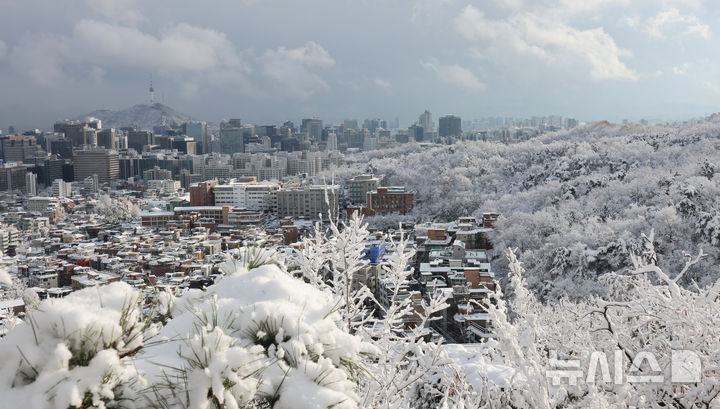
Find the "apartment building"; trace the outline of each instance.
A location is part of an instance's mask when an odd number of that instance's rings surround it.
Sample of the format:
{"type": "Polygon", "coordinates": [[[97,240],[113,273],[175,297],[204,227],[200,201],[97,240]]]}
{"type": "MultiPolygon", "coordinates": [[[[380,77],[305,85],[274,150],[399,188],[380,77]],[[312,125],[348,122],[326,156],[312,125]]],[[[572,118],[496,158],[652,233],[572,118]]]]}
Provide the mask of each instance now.
{"type": "Polygon", "coordinates": [[[367,205],[367,193],[376,190],[380,185],[383,177],[372,174],[365,174],[363,175],[359,175],[351,179],[347,182],[348,192],[348,198],[350,203],[358,205],[362,204],[367,205]]]}
{"type": "Polygon", "coordinates": [[[316,219],[321,217],[327,219],[329,213],[332,218],[337,217],[339,199],[341,195],[341,187],[338,185],[327,186],[319,185],[313,185],[294,188],[284,188],[277,191],[277,212],[279,217],[285,217],[287,216],[299,218],[316,219]]]}
{"type": "Polygon", "coordinates": [[[376,190],[368,192],[366,196],[367,206],[368,210],[373,214],[401,213],[403,214],[411,211],[414,205],[414,193],[408,191],[403,187],[378,187],[376,190]]]}

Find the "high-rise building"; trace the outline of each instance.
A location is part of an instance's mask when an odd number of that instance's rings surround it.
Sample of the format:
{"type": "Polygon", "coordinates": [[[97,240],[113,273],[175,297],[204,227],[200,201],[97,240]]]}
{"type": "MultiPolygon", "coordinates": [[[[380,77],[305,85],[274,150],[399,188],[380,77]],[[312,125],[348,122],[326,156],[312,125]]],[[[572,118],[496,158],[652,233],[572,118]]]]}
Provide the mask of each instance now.
{"type": "Polygon", "coordinates": [[[244,152],[244,129],[242,126],[240,119],[230,119],[229,121],[221,123],[219,136],[220,140],[220,153],[231,154],[240,152],[244,152]]]}
{"type": "Polygon", "coordinates": [[[118,143],[118,139],[116,135],[116,132],[114,128],[107,128],[97,132],[97,143],[98,147],[101,147],[107,149],[119,149],[118,143]]]}
{"type": "Polygon", "coordinates": [[[337,151],[338,147],[337,136],[335,132],[332,132],[328,134],[328,138],[326,148],[329,151],[337,151]]]}
{"type": "Polygon", "coordinates": [[[432,119],[432,115],[429,110],[425,110],[419,117],[418,122],[419,125],[423,127],[423,129],[428,131],[429,132],[435,131],[434,130],[434,123],[432,119]]]}
{"type": "Polygon", "coordinates": [[[171,148],[176,150],[181,153],[193,155],[197,153],[197,141],[192,138],[188,137],[173,137],[169,139],[171,148]]]}
{"type": "Polygon", "coordinates": [[[210,143],[209,135],[207,131],[207,123],[203,121],[199,122],[190,122],[184,124],[185,130],[185,134],[196,142],[197,146],[201,148],[202,153],[209,153],[211,144],[210,143]]]}
{"type": "Polygon", "coordinates": [[[363,144],[363,150],[366,151],[377,149],[378,145],[378,139],[376,135],[371,132],[367,129],[363,129],[364,133],[363,144]]]}
{"type": "Polygon", "coordinates": [[[133,131],[129,131],[127,135],[127,140],[128,148],[134,149],[138,152],[142,152],[144,147],[148,145],[152,145],[154,141],[153,134],[151,131],[139,131],[135,130],[133,131]]]}
{"type": "Polygon", "coordinates": [[[337,185],[331,186],[314,185],[296,188],[283,188],[277,192],[277,208],[278,216],[283,217],[300,217],[310,219],[316,219],[320,217],[327,219],[328,217],[335,218],[338,213],[338,204],[340,196],[341,187],[337,185]]]}
{"type": "Polygon", "coordinates": [[[408,137],[413,139],[414,141],[419,142],[423,142],[424,140],[425,129],[423,126],[419,125],[415,124],[417,125],[413,125],[408,128],[408,137]]]}
{"type": "Polygon", "coordinates": [[[27,171],[25,175],[25,194],[34,196],[37,195],[37,176],[35,173],[27,171]]]}
{"type": "Polygon", "coordinates": [[[344,129],[346,130],[348,129],[357,130],[355,131],[359,130],[358,125],[358,121],[354,119],[345,119],[344,122],[344,129]]]}
{"type": "Polygon", "coordinates": [[[79,181],[83,180],[90,176],[97,175],[98,183],[106,183],[118,179],[119,175],[119,157],[117,151],[104,149],[94,149],[90,150],[75,151],[73,160],[74,164],[74,180],[79,181]]]}
{"type": "Polygon", "coordinates": [[[51,141],[48,151],[62,159],[72,159],[73,155],[73,149],[72,141],[66,138],[56,139],[51,141]]]}
{"type": "Polygon", "coordinates": [[[66,182],[61,179],[55,179],[52,183],[52,197],[67,197],[71,196],[71,188],[72,184],[70,182],[66,182]]]}
{"type": "Polygon", "coordinates": [[[306,134],[307,139],[311,141],[319,141],[321,140],[323,125],[321,120],[317,118],[310,119],[303,119],[300,132],[306,134]]]}
{"type": "Polygon", "coordinates": [[[37,166],[38,170],[38,182],[46,186],[50,186],[55,179],[63,179],[63,166],[67,160],[61,159],[54,155],[53,155],[45,159],[41,166],[37,166]]]}
{"type": "Polygon", "coordinates": [[[0,136],[0,157],[6,162],[14,162],[23,163],[25,160],[34,158],[35,154],[40,148],[37,144],[34,136],[30,135],[19,135],[0,136]]]}
{"type": "Polygon", "coordinates": [[[462,134],[461,118],[457,116],[451,115],[447,115],[439,118],[439,125],[438,134],[440,137],[449,136],[458,136],[462,134]]]}
{"type": "Polygon", "coordinates": [[[5,163],[0,166],[0,191],[6,191],[19,190],[22,192],[26,192],[26,174],[28,171],[29,166],[17,163],[5,163]]]}
{"type": "Polygon", "coordinates": [[[85,123],[63,122],[54,124],[55,132],[63,132],[66,139],[70,140],[74,148],[86,145],[91,145],[93,142],[93,138],[95,143],[97,142],[97,137],[96,130],[85,123]]]}

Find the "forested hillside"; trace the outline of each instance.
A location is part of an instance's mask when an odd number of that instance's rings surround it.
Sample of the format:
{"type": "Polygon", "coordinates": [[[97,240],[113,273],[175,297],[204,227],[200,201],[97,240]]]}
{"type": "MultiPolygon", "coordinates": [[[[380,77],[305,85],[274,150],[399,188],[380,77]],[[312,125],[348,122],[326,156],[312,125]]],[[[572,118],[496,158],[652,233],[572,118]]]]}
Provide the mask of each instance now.
{"type": "Polygon", "coordinates": [[[528,284],[544,298],[559,298],[567,295],[580,296],[604,291],[596,284],[598,275],[628,268],[630,251],[638,248],[641,234],[655,231],[655,246],[660,267],[678,271],[684,261],[683,251],[696,252],[700,246],[708,255],[684,277],[682,284],[713,282],[720,274],[717,261],[720,236],[720,216],[717,199],[719,190],[717,174],[720,164],[720,117],[715,116],[700,122],[678,126],[644,126],[637,124],[618,125],[600,122],[514,144],[491,142],[466,142],[448,146],[423,148],[415,144],[392,149],[367,152],[350,158],[348,166],[335,172],[335,178],[343,179],[368,170],[385,175],[388,184],[405,186],[417,192],[413,220],[449,221],[463,215],[479,215],[488,210],[502,214],[494,239],[499,256],[505,248],[516,248],[518,257],[526,266],[528,284]]]}

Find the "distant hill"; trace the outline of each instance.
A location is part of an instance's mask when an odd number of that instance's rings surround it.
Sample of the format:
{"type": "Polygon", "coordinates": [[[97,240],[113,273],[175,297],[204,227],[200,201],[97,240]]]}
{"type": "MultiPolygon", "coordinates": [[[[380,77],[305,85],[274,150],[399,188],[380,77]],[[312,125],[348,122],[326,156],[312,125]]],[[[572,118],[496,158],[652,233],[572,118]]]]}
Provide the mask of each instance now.
{"type": "Polygon", "coordinates": [[[180,113],[168,106],[158,103],[152,104],[138,104],[129,108],[115,111],[111,110],[98,110],[73,118],[74,120],[83,121],[92,117],[100,119],[104,128],[118,128],[128,126],[132,126],[142,129],[152,130],[153,126],[164,125],[176,126],[189,121],[193,120],[190,116],[180,113]]]}

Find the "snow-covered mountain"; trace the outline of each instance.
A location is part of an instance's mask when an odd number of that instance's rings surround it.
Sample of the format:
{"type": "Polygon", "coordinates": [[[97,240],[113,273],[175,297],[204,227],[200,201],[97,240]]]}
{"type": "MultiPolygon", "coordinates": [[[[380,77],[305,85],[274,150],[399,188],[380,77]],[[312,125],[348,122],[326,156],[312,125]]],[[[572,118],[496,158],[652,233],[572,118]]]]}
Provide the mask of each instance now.
{"type": "Polygon", "coordinates": [[[153,126],[162,125],[168,125],[175,126],[193,120],[190,116],[179,112],[168,106],[158,103],[152,104],[138,104],[128,108],[116,111],[103,109],[95,111],[73,118],[82,121],[92,117],[102,120],[103,127],[109,127],[118,128],[126,126],[133,126],[138,128],[151,130],[153,126]]]}

